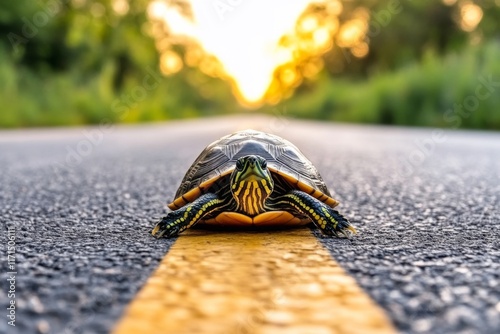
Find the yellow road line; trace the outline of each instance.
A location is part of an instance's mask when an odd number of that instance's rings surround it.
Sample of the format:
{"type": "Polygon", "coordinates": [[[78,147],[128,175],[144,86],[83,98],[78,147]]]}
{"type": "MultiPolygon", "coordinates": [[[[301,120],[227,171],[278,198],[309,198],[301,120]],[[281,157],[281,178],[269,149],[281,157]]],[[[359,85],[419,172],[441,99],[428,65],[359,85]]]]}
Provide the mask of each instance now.
{"type": "Polygon", "coordinates": [[[382,310],[359,288],[354,279],[346,274],[309,230],[303,229],[257,233],[237,232],[226,233],[189,230],[179,238],[162,261],[159,267],[128,307],[124,315],[115,328],[114,334],[163,333],[262,333],[299,333],[303,334],[352,333],[396,333],[394,328],[382,310]]]}

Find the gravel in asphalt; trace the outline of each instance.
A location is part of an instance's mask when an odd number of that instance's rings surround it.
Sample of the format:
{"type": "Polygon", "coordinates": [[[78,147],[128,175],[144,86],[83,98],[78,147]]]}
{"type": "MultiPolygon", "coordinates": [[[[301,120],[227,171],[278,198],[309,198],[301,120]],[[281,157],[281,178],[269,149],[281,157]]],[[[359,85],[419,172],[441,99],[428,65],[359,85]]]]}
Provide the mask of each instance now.
{"type": "Polygon", "coordinates": [[[5,307],[0,321],[0,333],[106,333],[113,327],[123,310],[156,267],[174,240],[152,238],[149,234],[155,219],[166,212],[165,204],[173,195],[188,167],[205,146],[221,136],[240,129],[253,128],[276,133],[296,144],[317,167],[336,198],[342,202],[338,208],[357,228],[360,233],[350,240],[326,238],[315,232],[332,255],[387,312],[402,333],[492,333],[500,331],[500,209],[500,134],[446,130],[440,137],[431,129],[417,129],[345,125],[286,120],[279,117],[230,117],[150,125],[113,127],[99,132],[98,128],[6,131],[0,132],[0,210],[2,255],[2,286],[1,305],[7,305],[7,225],[16,228],[16,328],[8,326],[5,307]]]}

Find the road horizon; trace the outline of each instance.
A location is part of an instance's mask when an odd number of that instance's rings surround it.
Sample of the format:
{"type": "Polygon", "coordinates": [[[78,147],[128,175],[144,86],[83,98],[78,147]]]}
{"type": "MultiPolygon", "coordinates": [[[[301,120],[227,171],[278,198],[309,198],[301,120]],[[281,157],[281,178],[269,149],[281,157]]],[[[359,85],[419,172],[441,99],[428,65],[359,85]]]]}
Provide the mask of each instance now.
{"type": "MultiPolygon", "coordinates": [[[[316,229],[315,234],[331,255],[385,311],[401,333],[490,333],[500,329],[500,214],[500,133],[465,130],[453,130],[332,123],[288,119],[277,113],[276,116],[248,115],[165,122],[152,124],[0,130],[0,203],[0,217],[3,226],[9,227],[14,235],[15,257],[13,270],[8,269],[8,248],[4,247],[4,277],[15,271],[15,298],[7,297],[11,285],[3,278],[2,304],[15,300],[15,327],[8,324],[9,318],[3,316],[0,331],[7,333],[108,333],[120,318],[124,310],[171,247],[176,239],[155,239],[150,234],[155,219],[166,213],[165,204],[172,198],[185,172],[204,147],[223,135],[248,128],[274,133],[294,143],[317,167],[334,198],[340,201],[339,209],[358,228],[358,234],[350,240],[323,237],[316,229]]],[[[2,245],[9,246],[10,234],[5,227],[1,236],[2,245]]]]}

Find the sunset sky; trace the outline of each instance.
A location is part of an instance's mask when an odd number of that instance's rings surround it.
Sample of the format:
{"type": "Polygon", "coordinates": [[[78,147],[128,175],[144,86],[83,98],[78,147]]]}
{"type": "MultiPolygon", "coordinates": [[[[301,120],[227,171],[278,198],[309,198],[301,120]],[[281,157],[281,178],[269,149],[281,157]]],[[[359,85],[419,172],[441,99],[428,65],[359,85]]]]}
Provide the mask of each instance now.
{"type": "Polygon", "coordinates": [[[263,0],[241,1],[215,1],[191,0],[194,21],[184,18],[175,8],[168,7],[164,2],[156,1],[151,4],[150,11],[150,16],[163,19],[175,35],[188,37],[198,41],[206,52],[216,57],[223,65],[225,71],[233,80],[244,100],[250,103],[259,101],[265,93],[272,80],[273,73],[277,66],[293,61],[291,53],[277,47],[281,37],[288,32],[292,32],[299,17],[304,11],[311,0],[301,0],[291,1],[283,0],[267,1],[263,0]]]}

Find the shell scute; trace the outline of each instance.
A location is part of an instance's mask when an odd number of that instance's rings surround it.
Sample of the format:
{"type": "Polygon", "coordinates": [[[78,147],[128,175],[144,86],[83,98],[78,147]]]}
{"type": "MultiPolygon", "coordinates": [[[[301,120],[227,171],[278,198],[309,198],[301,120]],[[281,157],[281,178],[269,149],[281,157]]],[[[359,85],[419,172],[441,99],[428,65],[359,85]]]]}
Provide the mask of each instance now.
{"type": "Polygon", "coordinates": [[[173,201],[168,205],[172,209],[176,209],[195,199],[220,178],[229,176],[235,166],[236,161],[241,157],[253,154],[265,158],[272,173],[276,174],[285,179],[291,184],[333,207],[339,203],[332,198],[329,191],[316,168],[303,154],[297,147],[288,141],[275,135],[253,130],[244,130],[223,137],[207,146],[201,153],[189,169],[183,179],[173,201]]]}

